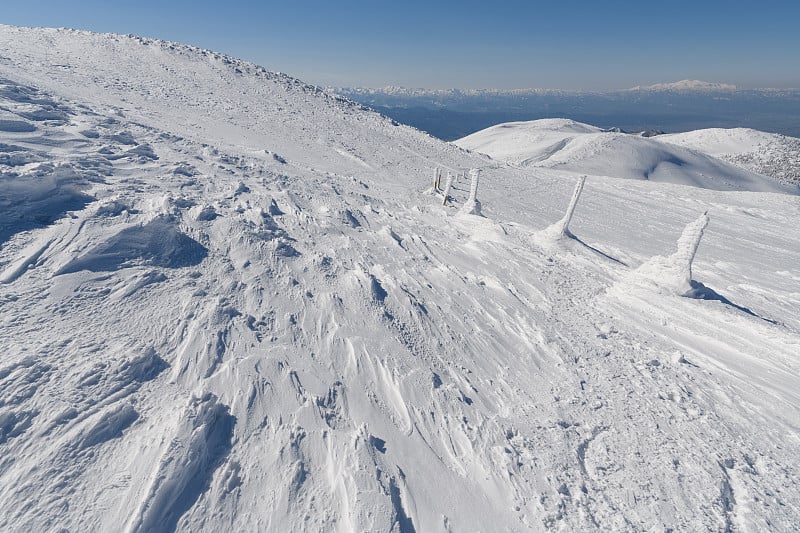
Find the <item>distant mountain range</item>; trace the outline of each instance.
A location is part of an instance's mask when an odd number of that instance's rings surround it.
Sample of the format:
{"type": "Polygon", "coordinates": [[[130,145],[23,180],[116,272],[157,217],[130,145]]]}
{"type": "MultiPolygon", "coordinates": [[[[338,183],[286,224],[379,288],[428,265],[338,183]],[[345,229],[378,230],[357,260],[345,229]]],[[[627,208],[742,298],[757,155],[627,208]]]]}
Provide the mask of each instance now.
{"type": "Polygon", "coordinates": [[[399,86],[387,86],[378,88],[362,87],[327,87],[327,90],[341,94],[352,95],[376,95],[404,97],[435,97],[509,96],[544,95],[624,94],[634,91],[669,92],[695,92],[699,93],[716,92],[731,92],[776,94],[795,94],[800,93],[800,88],[741,88],[734,84],[711,82],[687,79],[673,82],[658,83],[649,85],[639,85],[625,89],[615,89],[603,90],[581,89],[529,88],[505,89],[478,88],[468,89],[451,88],[443,89],[413,88],[399,86]]]}
{"type": "Polygon", "coordinates": [[[340,88],[331,90],[372,108],[400,122],[412,125],[444,140],[454,140],[499,123],[550,118],[568,118],[596,125],[605,129],[617,127],[629,131],[657,130],[674,133],[710,128],[730,128],[743,127],[800,137],[800,89],[746,89],[727,84],[692,80],[673,82],[605,92],[543,89],[498,90],[494,89],[426,89],[393,87],[377,88],[340,88]]]}

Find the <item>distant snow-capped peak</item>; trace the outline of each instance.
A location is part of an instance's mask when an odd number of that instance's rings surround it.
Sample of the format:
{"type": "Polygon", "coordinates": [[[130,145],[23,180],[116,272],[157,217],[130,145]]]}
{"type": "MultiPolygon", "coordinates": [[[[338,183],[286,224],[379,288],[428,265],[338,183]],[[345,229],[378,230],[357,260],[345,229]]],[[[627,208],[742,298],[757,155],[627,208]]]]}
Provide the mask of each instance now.
{"type": "Polygon", "coordinates": [[[737,89],[736,85],[720,83],[715,83],[697,80],[688,80],[688,79],[670,83],[662,83],[646,86],[635,86],[628,90],[633,91],[734,91],[737,89]]]}

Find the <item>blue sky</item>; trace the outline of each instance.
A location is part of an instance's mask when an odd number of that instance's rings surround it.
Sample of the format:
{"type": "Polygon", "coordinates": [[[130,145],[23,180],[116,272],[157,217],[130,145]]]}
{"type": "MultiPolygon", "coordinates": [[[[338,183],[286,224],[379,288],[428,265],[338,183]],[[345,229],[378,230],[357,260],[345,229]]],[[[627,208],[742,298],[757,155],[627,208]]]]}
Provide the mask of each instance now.
{"type": "Polygon", "coordinates": [[[0,22],[14,25],[71,27],[96,31],[136,34],[184,42],[229,53],[321,85],[381,87],[388,85],[434,88],[519,88],[610,89],[687,79],[732,83],[745,87],[800,87],[800,1],[765,0],[760,2],[685,0],[660,1],[583,0],[539,2],[533,0],[497,2],[465,0],[458,2],[408,0],[400,2],[339,0],[335,1],[295,0],[253,2],[235,1],[24,0],[3,2],[0,22]]]}

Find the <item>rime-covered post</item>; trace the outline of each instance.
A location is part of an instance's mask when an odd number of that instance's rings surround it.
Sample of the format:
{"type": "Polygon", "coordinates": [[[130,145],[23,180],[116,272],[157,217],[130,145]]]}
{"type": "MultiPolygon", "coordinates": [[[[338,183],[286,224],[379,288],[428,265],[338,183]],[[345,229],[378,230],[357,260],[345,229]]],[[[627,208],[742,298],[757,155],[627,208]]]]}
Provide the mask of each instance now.
{"type": "Polygon", "coordinates": [[[441,179],[442,171],[440,167],[436,167],[434,170],[433,188],[433,192],[435,193],[439,191],[440,187],[440,183],[441,179]]]}
{"type": "Polygon", "coordinates": [[[585,184],[586,176],[581,176],[575,188],[568,208],[564,216],[559,223],[560,225],[560,237],[568,236],[572,235],[569,230],[569,224],[572,218],[578,202],[585,184]]]}
{"type": "Polygon", "coordinates": [[[476,200],[479,178],[479,174],[480,170],[476,168],[470,170],[471,183],[470,188],[470,194],[467,202],[475,202],[476,200]]]}
{"type": "Polygon", "coordinates": [[[480,169],[474,168],[470,170],[471,183],[469,196],[462,208],[461,212],[468,214],[480,215],[481,208],[480,203],[477,199],[477,193],[480,169]]]}
{"type": "Polygon", "coordinates": [[[692,264],[705,229],[710,221],[707,211],[693,222],[687,225],[677,243],[677,251],[668,257],[658,256],[652,258],[637,269],[637,274],[656,284],[682,296],[692,294],[692,264]]]}
{"type": "Polygon", "coordinates": [[[709,221],[707,210],[695,221],[687,225],[678,241],[676,252],[668,258],[667,262],[672,267],[670,274],[674,276],[676,285],[687,289],[687,291],[691,288],[692,272],[692,264],[705,229],[709,221]]]}
{"type": "Polygon", "coordinates": [[[448,198],[449,193],[451,189],[453,181],[453,177],[452,172],[448,171],[444,189],[443,194],[444,196],[442,204],[443,206],[447,204],[448,198]]]}

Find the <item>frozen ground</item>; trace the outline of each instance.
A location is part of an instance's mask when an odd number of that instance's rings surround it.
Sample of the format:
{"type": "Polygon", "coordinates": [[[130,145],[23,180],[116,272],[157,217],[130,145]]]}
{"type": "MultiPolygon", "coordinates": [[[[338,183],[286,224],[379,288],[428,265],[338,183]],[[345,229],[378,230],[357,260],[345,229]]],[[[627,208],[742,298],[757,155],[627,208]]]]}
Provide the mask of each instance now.
{"type": "Polygon", "coordinates": [[[729,191],[589,175],[565,235],[545,229],[562,218],[582,170],[511,166],[457,148],[282,75],[213,52],[141,38],[0,26],[0,432],[0,531],[530,531],[557,530],[793,531],[799,521],[800,387],[800,204],[796,195],[746,189],[785,190],[754,174],[724,174],[729,191]],[[459,213],[470,184],[456,180],[447,208],[430,190],[435,166],[456,170],[480,168],[481,217],[459,213]]]}

